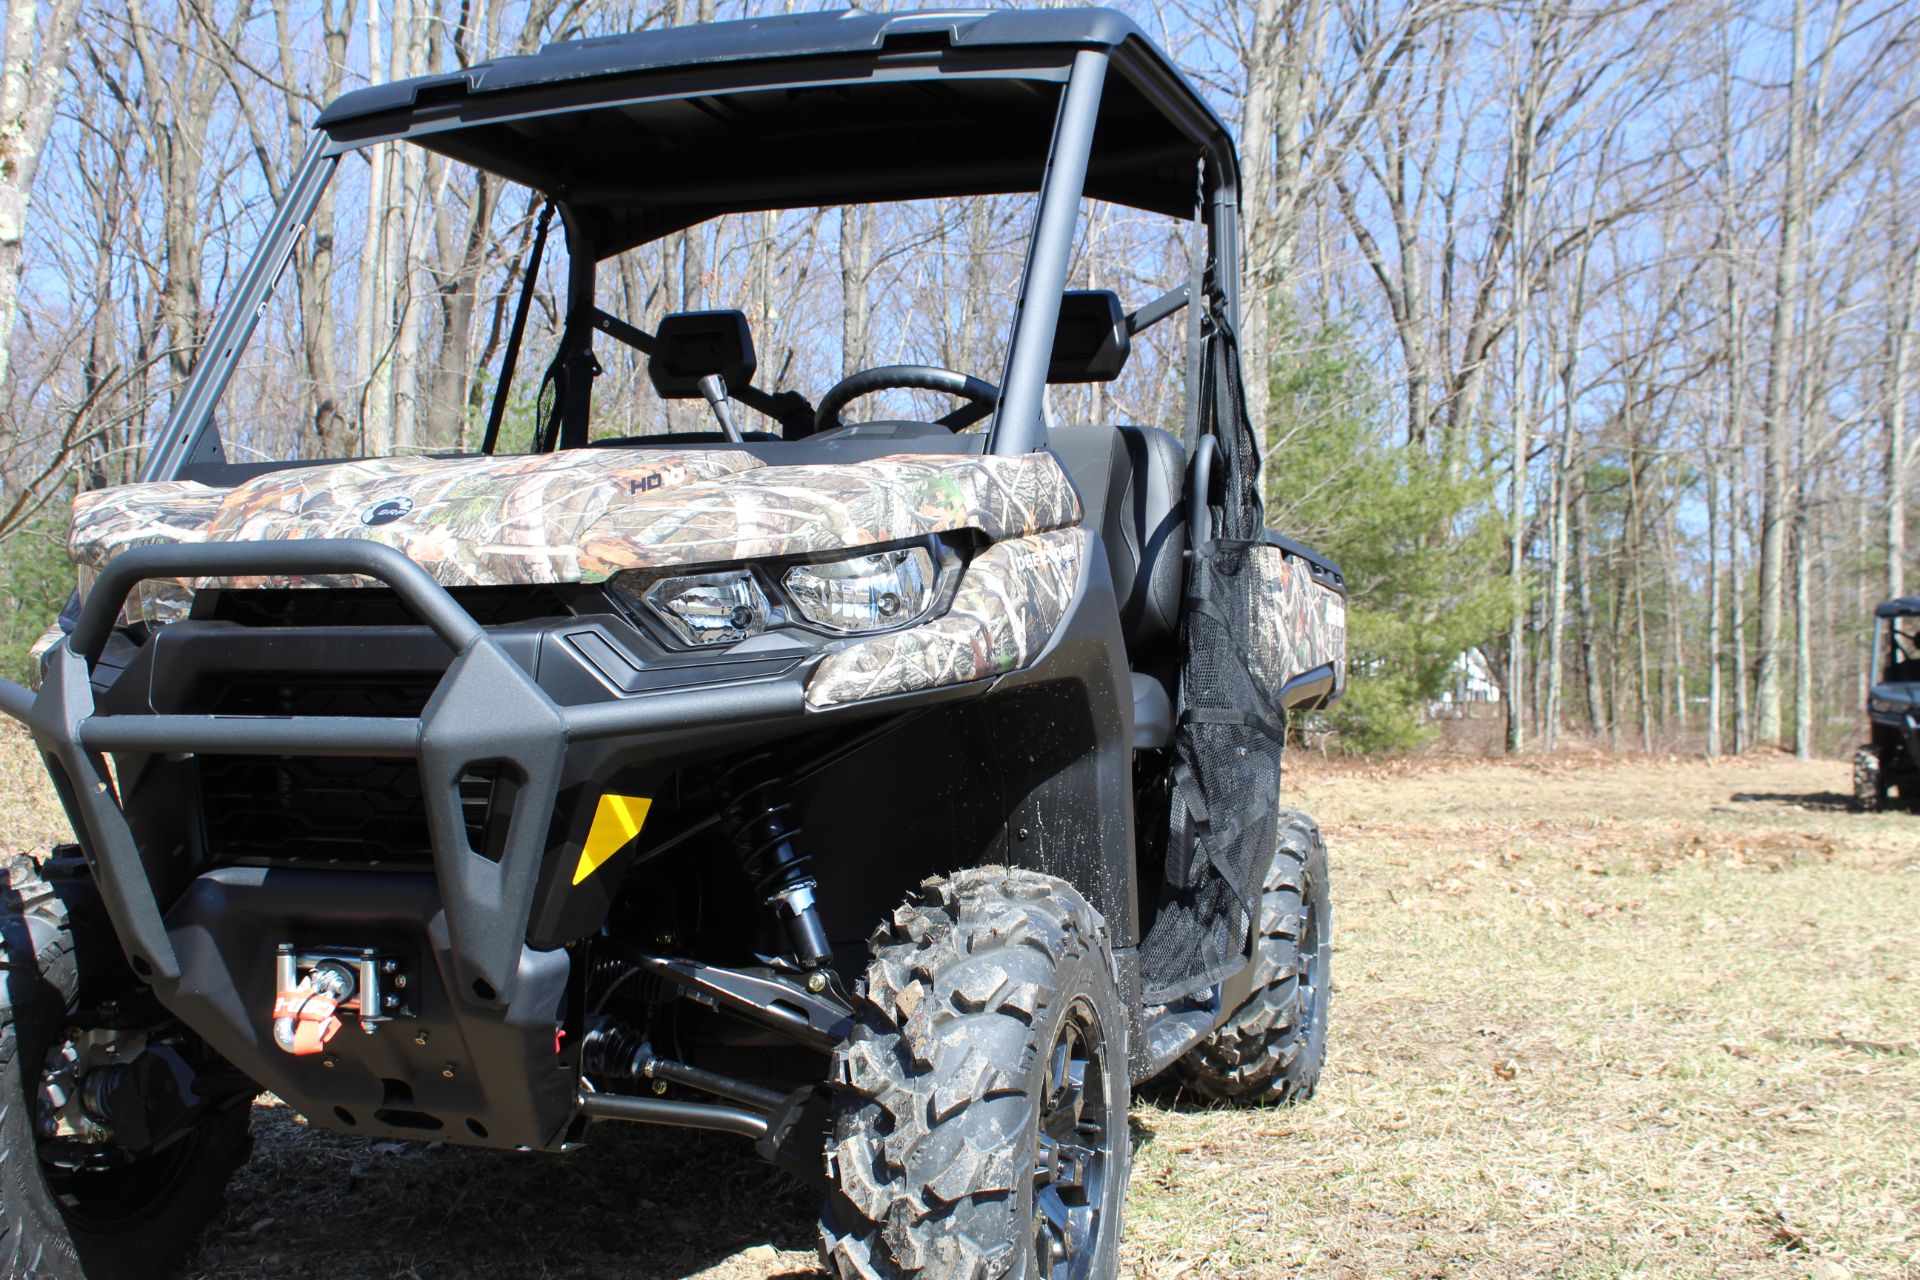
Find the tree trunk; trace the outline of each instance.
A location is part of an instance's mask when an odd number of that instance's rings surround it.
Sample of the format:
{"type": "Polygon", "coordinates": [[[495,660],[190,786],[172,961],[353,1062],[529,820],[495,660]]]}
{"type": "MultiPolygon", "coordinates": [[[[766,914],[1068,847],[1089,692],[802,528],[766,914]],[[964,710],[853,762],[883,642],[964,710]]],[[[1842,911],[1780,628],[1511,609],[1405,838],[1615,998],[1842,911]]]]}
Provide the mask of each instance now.
{"type": "MultiPolygon", "coordinates": [[[[1549,604],[1546,706],[1542,729],[1547,752],[1556,750],[1562,722],[1563,645],[1569,565],[1570,493],[1575,480],[1577,420],[1577,377],[1594,227],[1594,205],[1590,205],[1583,241],[1575,267],[1574,286],[1557,366],[1561,391],[1561,417],[1558,445],[1554,462],[1550,545],[1552,562],[1549,604]]],[[[1590,698],[1589,713],[1597,712],[1598,698],[1590,698]]],[[[1589,656],[1588,679],[1593,678],[1589,656]]],[[[1590,636],[1590,620],[1583,624],[1590,636]]]]}
{"type": "Polygon", "coordinates": [[[1597,652],[1590,566],[1588,550],[1590,515],[1585,486],[1582,481],[1574,503],[1571,536],[1572,564],[1587,713],[1591,732],[1597,742],[1603,733],[1610,732],[1610,720],[1605,714],[1597,652]]]}
{"type": "Polygon", "coordinates": [[[160,292],[169,370],[176,389],[183,384],[193,365],[205,318],[201,297],[205,240],[202,186],[208,153],[208,133],[222,86],[226,83],[225,50],[236,45],[251,12],[247,0],[236,5],[224,31],[216,30],[191,7],[180,6],[170,30],[160,30],[146,11],[145,0],[128,0],[127,24],[147,89],[158,101],[133,106],[148,122],[145,135],[161,189],[160,214],[165,263],[160,292]]]}
{"type": "MultiPolygon", "coordinates": [[[[431,316],[423,292],[426,235],[431,226],[431,206],[440,202],[426,199],[427,153],[417,146],[405,146],[400,152],[399,203],[391,279],[397,292],[396,335],[393,361],[394,403],[393,425],[394,447],[401,451],[417,450],[422,446],[420,403],[424,328],[431,316]]],[[[428,17],[418,0],[395,0],[393,40],[403,59],[403,74],[409,78],[425,74],[428,68],[428,17]]]]}
{"type": "Polygon", "coordinates": [[[1794,0],[1791,42],[1792,56],[1787,108],[1786,162],[1780,204],[1781,223],[1766,389],[1759,598],[1759,628],[1755,703],[1756,737],[1779,744],[1782,731],[1781,680],[1786,539],[1789,520],[1789,471],[1791,467],[1791,425],[1788,421],[1796,308],[1798,304],[1805,175],[1806,0],[1794,0]]]}
{"type": "Polygon", "coordinates": [[[1796,503],[1793,529],[1795,618],[1794,622],[1795,660],[1793,748],[1796,757],[1803,760],[1810,759],[1813,751],[1812,730],[1812,662],[1808,530],[1805,503],[1796,503]]]}
{"type": "MultiPolygon", "coordinates": [[[[350,452],[346,429],[349,424],[341,411],[332,292],[335,269],[335,236],[336,184],[328,183],[322,190],[303,237],[295,244],[290,269],[300,324],[300,353],[306,401],[305,418],[313,435],[307,445],[315,457],[338,457],[350,452]]],[[[312,72],[298,63],[290,0],[273,0],[272,11],[278,45],[279,90],[283,115],[285,150],[276,163],[267,155],[273,139],[262,129],[254,134],[272,196],[283,199],[292,165],[304,151],[309,140],[308,101],[302,89],[312,72]]],[[[332,0],[325,0],[319,10],[323,50],[318,95],[323,103],[337,97],[343,81],[355,0],[346,0],[337,10],[332,0]]]]}
{"type": "Polygon", "coordinates": [[[1706,753],[1709,758],[1717,758],[1723,751],[1722,726],[1723,679],[1722,672],[1722,579],[1720,569],[1718,528],[1721,518],[1718,464],[1709,450],[1705,469],[1706,499],[1707,622],[1708,630],[1706,649],[1708,667],[1706,753]]]}
{"type": "Polygon", "coordinates": [[[874,248],[873,210],[867,205],[848,205],[841,210],[839,238],[839,257],[841,270],[843,377],[868,367],[871,355],[869,348],[871,315],[870,278],[873,270],[874,248]]]}
{"type": "Polygon", "coordinates": [[[1268,441],[1270,386],[1270,318],[1272,295],[1278,277],[1276,211],[1273,204],[1275,168],[1275,109],[1282,90],[1278,82],[1285,45],[1280,18],[1281,0],[1253,0],[1252,27],[1246,55],[1241,148],[1242,206],[1246,255],[1240,336],[1247,406],[1256,439],[1264,446],[1268,441]]]}
{"type": "Polygon", "coordinates": [[[1249,415],[1262,446],[1270,448],[1280,427],[1270,423],[1271,329],[1275,300],[1285,286],[1294,261],[1303,205],[1307,195],[1305,125],[1319,92],[1326,37],[1326,0],[1254,0],[1251,31],[1246,45],[1242,121],[1242,211],[1246,252],[1240,337],[1249,415]]]}
{"type": "MultiPolygon", "coordinates": [[[[365,235],[361,245],[355,325],[355,374],[361,388],[358,418],[362,453],[370,458],[384,456],[392,452],[391,406],[387,380],[379,371],[390,368],[388,348],[391,322],[386,273],[390,208],[389,169],[396,143],[380,143],[367,149],[369,169],[365,235]]],[[[377,67],[387,64],[382,29],[380,0],[367,0],[366,37],[370,65],[377,67]]],[[[392,78],[393,66],[387,65],[387,74],[392,78]]]]}
{"type": "Polygon", "coordinates": [[[1571,477],[1573,453],[1567,427],[1563,426],[1563,433],[1556,452],[1551,480],[1549,540],[1550,577],[1547,602],[1545,676],[1540,724],[1543,750],[1550,754],[1558,749],[1562,723],[1563,673],[1563,646],[1568,578],[1569,501],[1567,492],[1571,477]]]}
{"type": "MultiPolygon", "coordinates": [[[[1687,696],[1687,672],[1681,614],[1684,595],[1678,554],[1677,502],[1670,502],[1657,527],[1660,543],[1662,567],[1667,597],[1667,651],[1663,664],[1664,684],[1662,705],[1672,717],[1671,726],[1683,735],[1688,727],[1687,696]]],[[[1663,486],[1671,493],[1673,483],[1664,462],[1660,469],[1663,486]]]]}
{"type": "Polygon", "coordinates": [[[1884,537],[1887,597],[1894,598],[1905,594],[1907,504],[1905,490],[1909,464],[1907,434],[1908,387],[1913,345],[1911,329],[1920,306],[1920,236],[1905,258],[1902,296],[1891,329],[1884,414],[1886,423],[1886,485],[1888,497],[1884,537]]]}
{"type": "Polygon", "coordinates": [[[1522,88],[1518,131],[1510,140],[1516,195],[1513,265],[1513,314],[1514,364],[1510,410],[1509,521],[1508,587],[1511,616],[1508,633],[1508,698],[1506,706],[1505,750],[1512,755],[1524,748],[1526,710],[1522,700],[1527,651],[1526,626],[1528,603],[1525,574],[1526,506],[1531,429],[1531,397],[1526,378],[1531,310],[1531,246],[1533,119],[1537,89],[1540,33],[1536,26],[1533,57],[1527,82],[1522,88]]]}
{"type": "Polygon", "coordinates": [[[1621,743],[1620,730],[1621,722],[1623,632],[1628,601],[1628,583],[1629,565],[1622,562],[1613,575],[1613,597],[1609,628],[1608,661],[1610,678],[1606,681],[1608,741],[1610,749],[1618,751],[1621,743]]]}
{"type": "Polygon", "coordinates": [[[1718,179],[1720,186],[1720,234],[1724,295],[1720,310],[1725,329],[1723,346],[1727,378],[1725,431],[1727,467],[1726,566],[1732,693],[1732,744],[1735,755],[1745,752],[1752,744],[1746,628],[1745,579],[1742,556],[1742,532],[1746,519],[1746,333],[1745,298],[1736,246],[1740,243],[1739,193],[1742,187],[1735,156],[1734,52],[1730,27],[1722,27],[1718,77],[1718,179]]]}
{"type": "Polygon", "coordinates": [[[1636,711],[1643,751],[1651,752],[1653,745],[1653,711],[1644,586],[1645,551],[1642,464],[1631,424],[1633,419],[1629,410],[1627,570],[1631,573],[1631,591],[1634,619],[1636,694],[1636,711]]]}
{"type": "Polygon", "coordinates": [[[0,67],[0,390],[9,378],[11,338],[17,321],[20,283],[24,266],[24,241],[32,188],[63,85],[79,8],[79,0],[46,0],[44,15],[41,0],[9,0],[5,20],[3,63],[0,67]]]}

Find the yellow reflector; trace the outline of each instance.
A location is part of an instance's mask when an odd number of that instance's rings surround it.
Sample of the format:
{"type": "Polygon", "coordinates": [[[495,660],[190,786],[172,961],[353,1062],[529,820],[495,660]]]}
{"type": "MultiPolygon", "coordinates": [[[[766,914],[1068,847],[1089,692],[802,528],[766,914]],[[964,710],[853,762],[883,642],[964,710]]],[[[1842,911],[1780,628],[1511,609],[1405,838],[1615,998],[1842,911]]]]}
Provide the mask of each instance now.
{"type": "Polygon", "coordinates": [[[603,794],[599,799],[594,817],[572,881],[573,885],[579,885],[639,834],[650,808],[650,798],[603,794]]]}

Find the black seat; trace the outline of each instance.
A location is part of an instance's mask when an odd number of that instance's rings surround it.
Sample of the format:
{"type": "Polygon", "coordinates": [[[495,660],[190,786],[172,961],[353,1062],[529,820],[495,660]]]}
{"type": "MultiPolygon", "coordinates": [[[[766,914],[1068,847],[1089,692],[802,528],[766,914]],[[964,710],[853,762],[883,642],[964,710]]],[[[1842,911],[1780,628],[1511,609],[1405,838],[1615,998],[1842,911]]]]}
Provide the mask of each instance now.
{"type": "Polygon", "coordinates": [[[1178,668],[1175,647],[1184,581],[1184,555],[1187,539],[1184,505],[1185,450],[1175,436],[1156,428],[1132,426],[1056,428],[1049,433],[1049,444],[1068,471],[1086,509],[1086,524],[1100,531],[1119,608],[1121,628],[1132,674],[1135,748],[1158,749],[1171,745],[1174,729],[1172,698],[1178,668]]]}
{"type": "Polygon", "coordinates": [[[1136,426],[1074,426],[1054,428],[1048,441],[1072,478],[1086,508],[1088,524],[1100,530],[1119,603],[1122,629],[1130,659],[1137,669],[1171,645],[1177,633],[1186,544],[1184,509],[1185,450],[1179,440],[1162,429],[1136,426]]]}

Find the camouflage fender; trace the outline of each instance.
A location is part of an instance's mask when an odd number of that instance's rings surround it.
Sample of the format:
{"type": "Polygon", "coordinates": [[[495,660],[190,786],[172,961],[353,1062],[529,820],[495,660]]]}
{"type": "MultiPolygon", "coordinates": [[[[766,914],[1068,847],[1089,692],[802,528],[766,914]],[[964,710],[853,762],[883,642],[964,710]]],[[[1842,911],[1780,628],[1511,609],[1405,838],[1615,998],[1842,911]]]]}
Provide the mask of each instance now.
{"type": "Polygon", "coordinates": [[[28,653],[28,685],[37,692],[41,688],[43,673],[42,662],[48,652],[66,636],[66,632],[57,621],[45,631],[30,647],[28,653]]]}
{"type": "Polygon", "coordinates": [[[190,482],[159,482],[80,492],[74,500],[74,518],[69,539],[69,553],[75,565],[97,568],[125,550],[144,545],[204,542],[228,491],[190,482]]]}
{"type": "MultiPolygon", "coordinates": [[[[899,455],[836,465],[770,466],[744,451],[634,448],[578,451],[535,457],[461,459],[393,458],[275,472],[224,491],[179,481],[95,491],[77,497],[70,549],[84,576],[130,546],[159,542],[365,538],[398,548],[447,586],[600,581],[618,571],[838,550],[970,527],[995,540],[1074,524],[1081,511],[1072,487],[1052,455],[994,456],[899,455]]],[[[178,615],[206,582],[151,583],[135,596],[128,615],[158,620],[178,615]]],[[[234,579],[219,585],[341,586],[356,579],[318,575],[312,578],[234,579]]]]}
{"type": "Polygon", "coordinates": [[[1250,548],[1250,561],[1259,583],[1261,606],[1253,611],[1253,634],[1248,666],[1256,680],[1275,695],[1288,680],[1321,666],[1332,663],[1338,688],[1345,685],[1346,621],[1345,601],[1337,592],[1314,581],[1307,564],[1276,546],[1264,544],[1250,548]]]}
{"type": "Polygon", "coordinates": [[[1068,528],[998,543],[981,552],[967,568],[952,607],[938,618],[902,631],[855,641],[827,656],[815,670],[805,691],[808,704],[822,707],[978,680],[1026,667],[1045,648],[1063,618],[1076,590],[1089,539],[1085,529],[1068,528]]]}

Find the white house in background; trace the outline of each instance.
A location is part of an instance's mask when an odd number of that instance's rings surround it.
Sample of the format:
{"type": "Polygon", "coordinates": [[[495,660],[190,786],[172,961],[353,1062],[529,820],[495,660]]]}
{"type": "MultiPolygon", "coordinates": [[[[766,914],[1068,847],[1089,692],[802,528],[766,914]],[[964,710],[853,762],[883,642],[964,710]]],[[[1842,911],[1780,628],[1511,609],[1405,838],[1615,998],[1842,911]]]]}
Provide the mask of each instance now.
{"type": "Polygon", "coordinates": [[[1480,649],[1475,647],[1462,652],[1453,663],[1448,686],[1431,707],[1433,713],[1440,714],[1450,710],[1458,711],[1470,704],[1495,704],[1501,700],[1501,690],[1494,678],[1490,664],[1480,649]]]}

